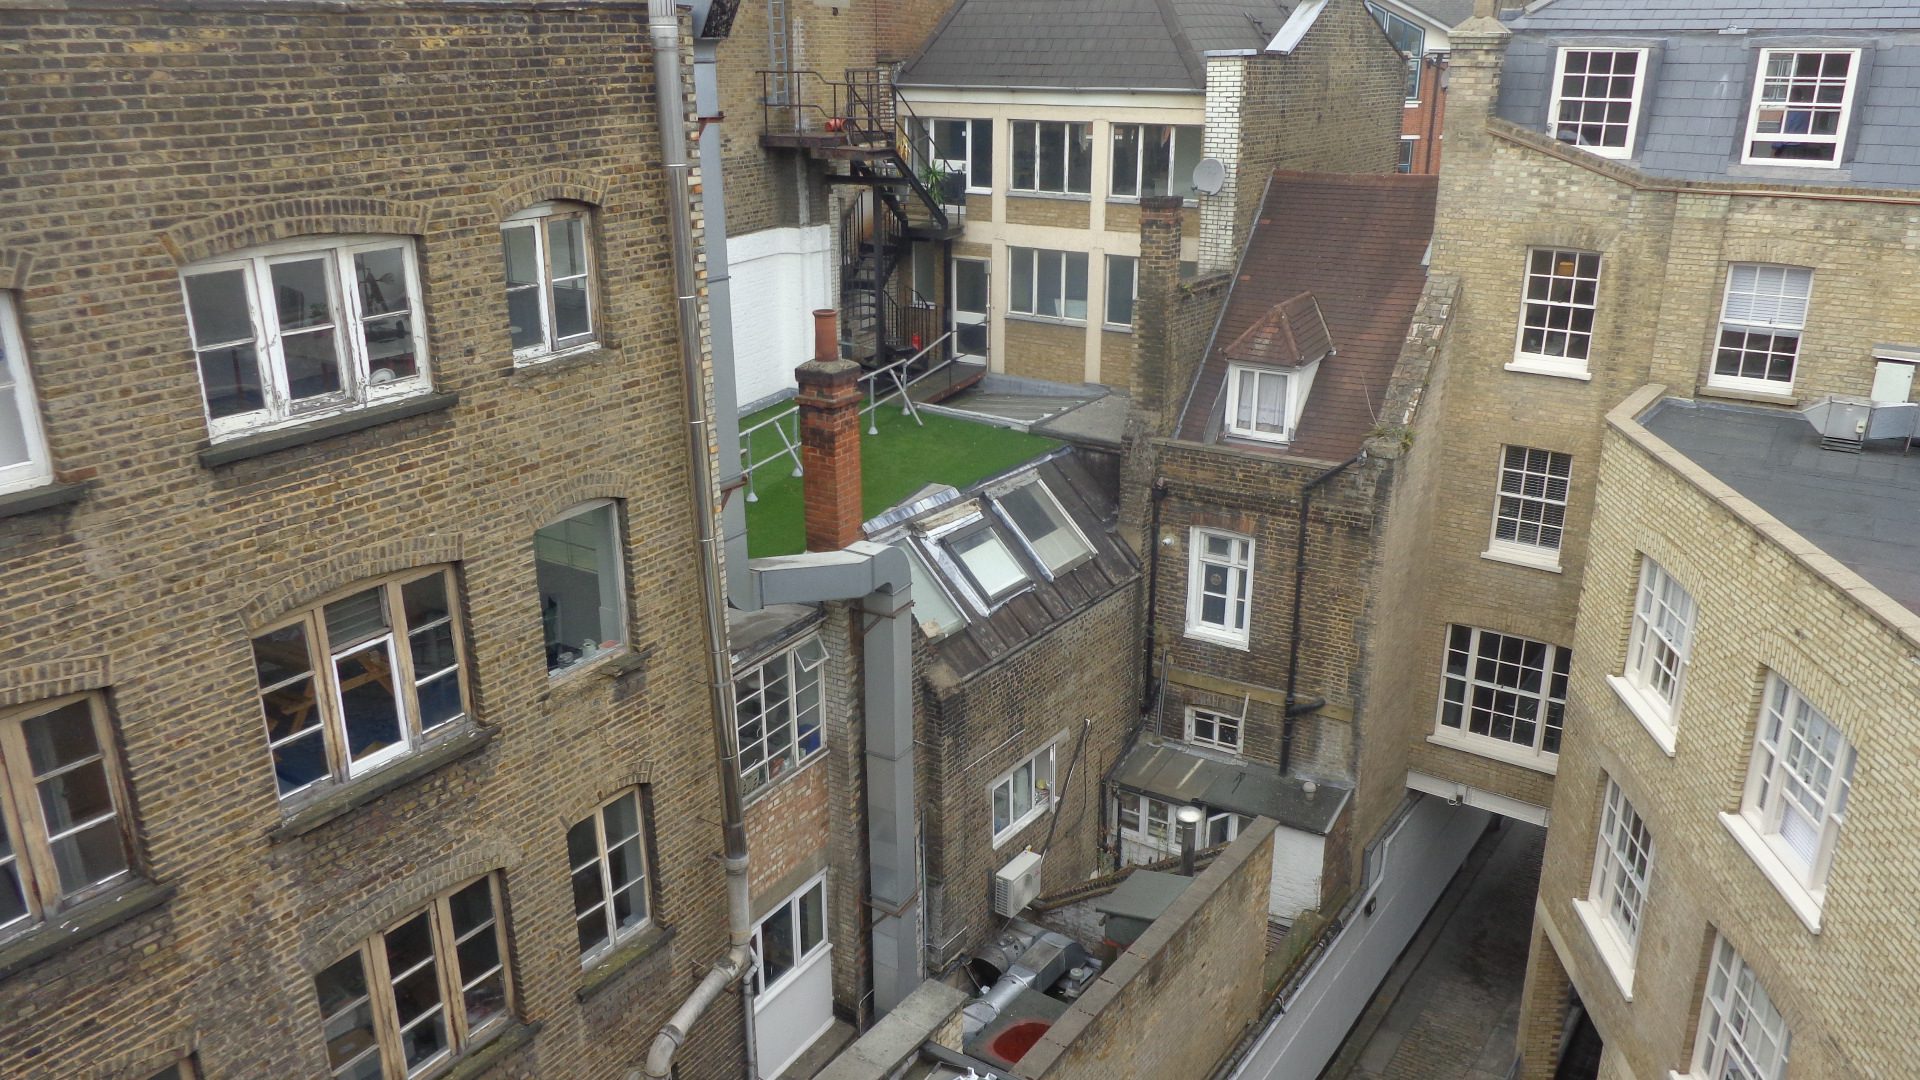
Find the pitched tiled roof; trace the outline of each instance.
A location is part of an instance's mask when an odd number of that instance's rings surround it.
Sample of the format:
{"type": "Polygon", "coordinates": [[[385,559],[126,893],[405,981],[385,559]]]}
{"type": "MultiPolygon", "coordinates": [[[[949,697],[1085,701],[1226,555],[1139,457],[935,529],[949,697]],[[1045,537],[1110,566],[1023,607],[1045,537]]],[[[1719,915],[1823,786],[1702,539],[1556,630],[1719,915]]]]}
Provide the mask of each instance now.
{"type": "Polygon", "coordinates": [[[959,0],[919,53],[905,65],[895,82],[905,86],[981,86],[1203,90],[1203,53],[1214,50],[1260,49],[1286,19],[1286,8],[1276,0],[959,0]]]}
{"type": "Polygon", "coordinates": [[[1213,339],[1196,377],[1176,432],[1179,438],[1202,442],[1217,430],[1228,362],[1227,350],[1280,304],[1310,291],[1336,351],[1321,363],[1304,407],[1296,436],[1285,452],[1332,461],[1352,457],[1372,428],[1427,275],[1424,260],[1433,225],[1437,177],[1396,174],[1336,175],[1279,172],[1274,175],[1213,339]]]}
{"type": "Polygon", "coordinates": [[[1222,351],[1232,361],[1280,367],[1299,367],[1323,359],[1334,351],[1325,321],[1312,293],[1304,292],[1276,305],[1222,351]]]}

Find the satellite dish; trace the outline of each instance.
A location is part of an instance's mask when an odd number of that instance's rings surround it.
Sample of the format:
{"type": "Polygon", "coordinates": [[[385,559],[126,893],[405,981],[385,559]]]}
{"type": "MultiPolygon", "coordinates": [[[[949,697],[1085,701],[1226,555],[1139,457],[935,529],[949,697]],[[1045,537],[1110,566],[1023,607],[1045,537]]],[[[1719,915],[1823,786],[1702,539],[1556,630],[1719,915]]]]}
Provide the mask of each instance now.
{"type": "Polygon", "coordinates": [[[1192,173],[1192,184],[1195,190],[1207,195],[1217,194],[1223,187],[1226,176],[1224,164],[1216,158],[1207,157],[1200,160],[1195,166],[1192,173]]]}

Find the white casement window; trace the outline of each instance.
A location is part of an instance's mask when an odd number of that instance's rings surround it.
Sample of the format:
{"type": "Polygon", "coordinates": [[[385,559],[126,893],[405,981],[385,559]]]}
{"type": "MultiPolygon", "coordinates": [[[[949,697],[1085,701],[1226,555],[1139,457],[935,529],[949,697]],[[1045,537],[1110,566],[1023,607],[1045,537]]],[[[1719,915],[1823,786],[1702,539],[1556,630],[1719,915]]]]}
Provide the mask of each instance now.
{"type": "Polygon", "coordinates": [[[1092,128],[1090,123],[1014,120],[1011,124],[1011,189],[1017,192],[1088,195],[1091,190],[1092,128]]]}
{"type": "Polygon", "coordinates": [[[1231,364],[1228,371],[1225,428],[1230,435],[1269,442],[1283,443],[1292,441],[1296,419],[1295,378],[1291,373],[1236,364],[1231,364]]]}
{"type": "Polygon", "coordinates": [[[1809,308],[1812,272],[1811,268],[1756,264],[1729,265],[1715,358],[1709,381],[1711,385],[1776,394],[1785,393],[1792,387],[1800,342],[1809,308]]]}
{"type": "Polygon", "coordinates": [[[403,1080],[423,1074],[464,1055],[507,1021],[510,990],[497,875],[491,874],[435,899],[424,909],[361,943],[356,949],[314,977],[331,1076],[343,1080],[403,1080]]]}
{"type": "Polygon", "coordinates": [[[1193,744],[1222,750],[1237,754],[1241,751],[1242,718],[1237,715],[1216,710],[1189,707],[1186,711],[1186,741],[1193,744]]]}
{"type": "Polygon", "coordinates": [[[650,924],[645,808],[638,789],[629,789],[569,828],[566,841],[572,882],[579,953],[583,966],[594,963],[650,924]]]}
{"type": "Polygon", "coordinates": [[[1842,824],[1858,753],[1839,730],[1796,689],[1776,673],[1769,673],[1740,814],[1765,843],[1769,850],[1818,903],[1822,897],[1842,824]]]}
{"type": "Polygon", "coordinates": [[[1174,195],[1190,200],[1198,198],[1192,182],[1194,168],[1202,158],[1202,128],[1196,125],[1114,124],[1112,128],[1112,146],[1110,195],[1123,198],[1174,195]]]}
{"type": "Polygon", "coordinates": [[[1136,842],[1158,850],[1169,851],[1177,847],[1177,839],[1173,834],[1173,805],[1146,795],[1123,791],[1118,794],[1115,803],[1116,820],[1123,836],[1136,842]]]}
{"type": "Polygon", "coordinates": [[[751,947],[755,962],[753,970],[754,991],[761,997],[791,982],[790,976],[820,954],[829,944],[825,899],[826,882],[824,873],[775,907],[755,927],[751,947]]]}
{"type": "Polygon", "coordinates": [[[616,505],[608,499],[582,504],[534,534],[536,581],[540,600],[547,669],[552,676],[624,646],[626,639],[624,563],[616,505]]]}
{"type": "Polygon", "coordinates": [[[502,225],[508,324],[515,362],[527,362],[594,341],[592,280],[594,271],[587,209],[576,205],[548,203],[517,213],[502,225]]]}
{"type": "Polygon", "coordinates": [[[1723,935],[1716,937],[1699,1024],[1691,1076],[1697,1080],[1785,1080],[1791,1032],[1755,973],[1723,935]]]}
{"type": "Polygon", "coordinates": [[[1601,258],[1600,254],[1536,249],[1528,253],[1524,300],[1515,367],[1559,374],[1586,374],[1595,320],[1601,258]]]}
{"type": "Polygon", "coordinates": [[[0,940],[33,928],[127,880],[132,874],[130,834],[125,795],[104,700],[99,694],[83,693],[0,710],[0,940]]]}
{"type": "Polygon", "coordinates": [[[1440,734],[1467,749],[1535,765],[1557,756],[1563,731],[1571,650],[1565,647],[1473,627],[1449,626],[1439,714],[1440,734]]]}
{"type": "Polygon", "coordinates": [[[998,847],[1020,830],[1041,816],[1054,802],[1055,745],[1050,743],[997,778],[990,786],[990,798],[992,809],[992,844],[998,847]]]}
{"type": "Polygon", "coordinates": [[[284,800],[327,780],[347,781],[419,748],[423,740],[468,715],[467,677],[452,568],[411,571],[356,587],[254,637],[252,649],[271,759],[279,795],[284,800]]]}
{"type": "Polygon", "coordinates": [[[948,173],[957,173],[965,177],[966,188],[969,193],[989,194],[992,186],[993,154],[993,121],[982,119],[934,119],[929,121],[930,159],[948,173]]]}
{"type": "Polygon", "coordinates": [[[1190,636],[1206,638],[1226,644],[1243,647],[1248,643],[1252,578],[1253,541],[1250,537],[1211,529],[1195,528],[1191,532],[1186,632],[1190,636]]]}
{"type": "Polygon", "coordinates": [[[1571,455],[1532,447],[1506,446],[1502,450],[1498,488],[1489,555],[1557,568],[1564,532],[1570,481],[1571,455]]]}
{"type": "Polygon", "coordinates": [[[1590,903],[1600,916],[1602,932],[1611,933],[1630,962],[1636,948],[1654,853],[1653,838],[1645,824],[1616,782],[1609,781],[1605,793],[1597,854],[1591,882],[1590,903]]]}
{"type": "Polygon", "coordinates": [[[1110,326],[1132,328],[1138,298],[1137,257],[1108,255],[1106,259],[1106,305],[1105,322],[1110,326]]]}
{"type": "Polygon", "coordinates": [[[45,443],[40,411],[12,296],[0,291],[0,493],[27,489],[47,483],[52,479],[50,457],[45,443]]]}
{"type": "Polygon", "coordinates": [[[1758,72],[1746,133],[1743,162],[1795,166],[1836,167],[1840,164],[1852,117],[1860,50],[1810,51],[1763,48],[1760,53],[1758,72]]]}
{"type": "Polygon", "coordinates": [[[1065,572],[1092,558],[1094,549],[1045,483],[1036,478],[1012,488],[994,498],[994,503],[1034,560],[1046,573],[1049,578],[1065,572]]]}
{"type": "Polygon", "coordinates": [[[1624,680],[1636,694],[1645,713],[1667,731],[1669,742],[1685,680],[1696,611],[1692,597],[1669,572],[1652,560],[1643,556],[1624,680]]]}
{"type": "Polygon", "coordinates": [[[1553,94],[1549,112],[1552,126],[1549,133],[1557,139],[1604,157],[1630,158],[1634,147],[1646,65],[1647,49],[1608,50],[1563,48],[1559,50],[1553,94]]]}
{"type": "Polygon", "coordinates": [[[1083,321],[1087,316],[1088,284],[1088,257],[1086,252],[1068,252],[1017,247],[1009,247],[1010,272],[1009,309],[1015,313],[1042,318],[1083,321]]]}
{"type": "Polygon", "coordinates": [[[346,238],[290,242],[196,265],[181,274],[210,435],[218,439],[251,430],[290,424],[431,390],[414,241],[403,238],[346,238]]]}
{"type": "Polygon", "coordinates": [[[827,655],[818,635],[811,635],[800,644],[749,669],[734,679],[738,752],[743,794],[753,794],[817,754],[822,748],[822,668],[827,655]]]}

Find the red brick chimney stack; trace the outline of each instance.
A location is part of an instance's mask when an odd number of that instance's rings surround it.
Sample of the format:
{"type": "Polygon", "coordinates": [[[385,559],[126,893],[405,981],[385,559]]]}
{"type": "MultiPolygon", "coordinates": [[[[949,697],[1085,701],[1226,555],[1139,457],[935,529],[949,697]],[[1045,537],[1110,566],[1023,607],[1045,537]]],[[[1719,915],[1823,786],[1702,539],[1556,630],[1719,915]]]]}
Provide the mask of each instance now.
{"type": "Polygon", "coordinates": [[[796,367],[798,423],[803,471],[803,497],[806,549],[813,552],[837,551],[862,538],[861,421],[860,365],[840,358],[835,310],[815,310],[815,358],[796,367]]]}

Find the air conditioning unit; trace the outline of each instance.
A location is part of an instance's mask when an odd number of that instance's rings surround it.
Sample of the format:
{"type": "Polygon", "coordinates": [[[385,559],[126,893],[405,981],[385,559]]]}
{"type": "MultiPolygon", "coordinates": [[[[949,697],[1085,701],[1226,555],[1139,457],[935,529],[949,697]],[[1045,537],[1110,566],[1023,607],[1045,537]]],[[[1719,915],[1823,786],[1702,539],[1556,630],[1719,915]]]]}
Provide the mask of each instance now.
{"type": "Polygon", "coordinates": [[[996,872],[993,887],[993,909],[997,914],[1010,917],[1019,913],[1038,895],[1041,882],[1042,856],[1038,853],[1023,850],[996,872]]]}

